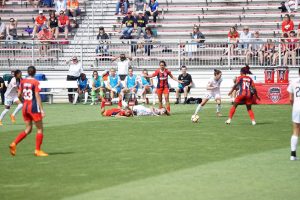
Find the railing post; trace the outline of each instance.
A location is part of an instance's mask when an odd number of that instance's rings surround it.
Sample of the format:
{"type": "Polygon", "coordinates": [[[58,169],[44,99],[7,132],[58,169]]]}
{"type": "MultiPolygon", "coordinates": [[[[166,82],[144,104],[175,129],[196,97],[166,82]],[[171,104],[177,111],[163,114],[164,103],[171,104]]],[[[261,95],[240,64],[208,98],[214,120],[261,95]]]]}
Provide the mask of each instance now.
{"type": "Polygon", "coordinates": [[[281,68],[282,64],[281,53],[281,41],[280,43],[281,39],[282,38],[278,38],[279,42],[279,46],[278,53],[279,54],[278,59],[279,63],[278,64],[281,68]]]}
{"type": "Polygon", "coordinates": [[[32,40],[32,51],[31,49],[32,57],[32,64],[34,67],[34,40],[32,40]]]}
{"type": "Polygon", "coordinates": [[[182,67],[181,66],[181,40],[178,40],[178,68],[182,67]]]}

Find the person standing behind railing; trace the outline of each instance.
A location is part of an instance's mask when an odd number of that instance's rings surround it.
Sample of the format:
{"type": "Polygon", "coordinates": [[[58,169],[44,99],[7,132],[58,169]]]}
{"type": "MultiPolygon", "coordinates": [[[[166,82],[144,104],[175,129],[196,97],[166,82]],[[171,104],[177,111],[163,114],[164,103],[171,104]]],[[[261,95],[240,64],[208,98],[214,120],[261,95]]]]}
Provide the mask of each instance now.
{"type": "Polygon", "coordinates": [[[15,20],[14,18],[10,18],[10,25],[9,23],[6,27],[6,40],[17,40],[18,38],[17,31],[17,27],[18,23],[17,19],[15,20]]]}
{"type": "Polygon", "coordinates": [[[48,46],[54,38],[52,33],[45,24],[44,26],[43,24],[42,28],[43,29],[39,32],[37,37],[39,41],[40,41],[42,45],[40,45],[39,50],[40,55],[43,56],[47,56],[47,52],[48,46]]]}
{"type": "MultiPolygon", "coordinates": [[[[67,81],[77,81],[80,76],[81,73],[83,73],[83,69],[82,64],[80,61],[79,62],[76,56],[74,56],[71,60],[67,62],[67,64],[69,67],[69,69],[67,77],[67,81]]],[[[72,94],[68,94],[69,103],[73,103],[73,96],[72,94]]],[[[72,89],[68,89],[68,92],[73,92],[76,90],[72,89]]]]}
{"type": "Polygon", "coordinates": [[[296,33],[293,31],[291,31],[289,35],[289,39],[288,37],[286,40],[288,44],[287,45],[287,51],[284,56],[284,66],[287,66],[288,62],[289,55],[290,57],[291,55],[292,61],[292,65],[295,66],[296,66],[296,52],[299,48],[299,44],[298,43],[299,39],[297,38],[296,37],[296,33]]]}
{"type": "Polygon", "coordinates": [[[107,56],[108,55],[108,51],[109,47],[107,44],[109,39],[110,39],[108,35],[105,31],[104,27],[99,27],[99,32],[97,36],[97,39],[99,42],[101,44],[96,47],[96,53],[98,56],[99,52],[100,52],[107,56]]]}

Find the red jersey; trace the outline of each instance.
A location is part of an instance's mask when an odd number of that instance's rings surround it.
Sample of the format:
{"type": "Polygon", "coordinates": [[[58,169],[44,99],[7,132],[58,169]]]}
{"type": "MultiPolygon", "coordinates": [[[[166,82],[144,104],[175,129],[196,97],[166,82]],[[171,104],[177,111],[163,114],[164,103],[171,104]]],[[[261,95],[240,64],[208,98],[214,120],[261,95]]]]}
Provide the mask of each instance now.
{"type": "Polygon", "coordinates": [[[233,39],[238,38],[239,38],[239,33],[237,31],[233,33],[229,32],[228,35],[228,37],[232,39],[235,38],[233,39]]]}
{"type": "Polygon", "coordinates": [[[165,69],[162,73],[160,69],[158,69],[152,74],[152,78],[153,77],[157,76],[158,79],[157,88],[169,88],[168,80],[168,76],[172,76],[171,72],[167,69],[165,69]]]}
{"type": "Polygon", "coordinates": [[[287,39],[288,45],[287,46],[289,50],[293,50],[296,49],[296,43],[300,40],[296,38],[289,38],[291,39],[287,39]]]}
{"type": "Polygon", "coordinates": [[[255,86],[253,81],[251,77],[247,76],[240,76],[237,78],[237,82],[239,91],[238,92],[238,96],[251,97],[250,87],[254,87],[255,86]]]}
{"type": "Polygon", "coordinates": [[[282,31],[283,33],[292,31],[293,29],[294,31],[294,24],[292,20],[288,21],[283,21],[282,24],[282,31]]]}
{"type": "Polygon", "coordinates": [[[19,90],[22,92],[22,96],[24,100],[23,105],[23,113],[40,113],[40,111],[35,94],[35,92],[40,92],[40,88],[39,83],[40,82],[35,79],[31,78],[24,78],[26,79],[22,79],[20,85],[19,90]]]}
{"type": "Polygon", "coordinates": [[[109,117],[114,116],[119,114],[121,116],[125,116],[125,111],[121,109],[115,108],[110,109],[105,111],[105,116],[109,117]]]}
{"type": "Polygon", "coordinates": [[[68,25],[67,22],[69,21],[69,17],[65,15],[63,16],[59,16],[58,19],[59,20],[61,25],[68,25]]]}
{"type": "Polygon", "coordinates": [[[44,16],[39,16],[41,15],[37,16],[35,21],[36,21],[37,24],[41,26],[42,25],[47,21],[47,18],[44,16]]]}

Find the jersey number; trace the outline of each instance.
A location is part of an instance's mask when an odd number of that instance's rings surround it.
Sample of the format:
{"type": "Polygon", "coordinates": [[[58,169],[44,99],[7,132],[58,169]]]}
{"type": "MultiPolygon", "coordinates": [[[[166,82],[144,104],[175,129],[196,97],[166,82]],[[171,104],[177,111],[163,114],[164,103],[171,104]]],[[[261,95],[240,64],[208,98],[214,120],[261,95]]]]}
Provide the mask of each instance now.
{"type": "Polygon", "coordinates": [[[24,100],[32,100],[33,96],[33,94],[32,90],[28,89],[23,89],[23,96],[24,100]]]}
{"type": "Polygon", "coordinates": [[[299,97],[300,97],[300,87],[296,87],[295,90],[296,88],[296,95],[294,96],[299,97]]]}
{"type": "Polygon", "coordinates": [[[243,81],[243,90],[245,90],[249,89],[250,83],[245,81],[244,83],[243,81]]]}

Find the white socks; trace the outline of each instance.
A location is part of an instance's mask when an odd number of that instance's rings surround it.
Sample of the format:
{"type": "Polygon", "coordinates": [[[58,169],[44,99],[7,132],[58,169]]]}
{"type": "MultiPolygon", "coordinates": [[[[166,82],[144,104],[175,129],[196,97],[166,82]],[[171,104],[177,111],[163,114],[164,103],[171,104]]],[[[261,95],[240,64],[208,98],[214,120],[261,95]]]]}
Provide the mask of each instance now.
{"type": "Polygon", "coordinates": [[[216,112],[219,113],[221,112],[221,104],[217,104],[216,108],[216,112]]]}
{"type": "Polygon", "coordinates": [[[194,114],[196,115],[201,109],[202,108],[201,104],[199,104],[196,109],[194,114]]]}
{"type": "Polygon", "coordinates": [[[88,92],[85,92],[85,96],[84,103],[87,103],[88,96],[88,92]]]}
{"type": "Polygon", "coordinates": [[[296,151],[297,147],[298,140],[298,136],[292,135],[291,140],[291,151],[296,151]]]}
{"type": "Polygon", "coordinates": [[[2,120],[9,111],[9,109],[5,109],[1,114],[0,117],[0,121],[2,121],[2,120]]]}
{"type": "Polygon", "coordinates": [[[14,111],[12,115],[14,116],[22,109],[23,105],[21,102],[19,105],[18,103],[18,105],[14,111]]]}

